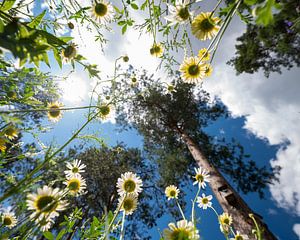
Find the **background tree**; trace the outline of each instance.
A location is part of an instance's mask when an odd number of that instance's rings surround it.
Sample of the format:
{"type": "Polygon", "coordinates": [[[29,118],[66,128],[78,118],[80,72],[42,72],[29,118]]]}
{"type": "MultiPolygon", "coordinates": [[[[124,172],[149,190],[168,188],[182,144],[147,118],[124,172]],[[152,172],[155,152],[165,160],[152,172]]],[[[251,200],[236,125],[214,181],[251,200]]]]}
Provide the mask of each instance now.
{"type": "Polygon", "coordinates": [[[290,69],[294,66],[300,66],[300,51],[299,47],[300,41],[300,21],[299,16],[300,10],[299,5],[299,1],[295,0],[290,1],[288,0],[280,1],[281,9],[274,16],[272,23],[266,26],[263,26],[248,22],[246,32],[236,40],[239,42],[236,46],[236,56],[228,62],[231,65],[236,69],[237,75],[244,72],[249,73],[254,73],[261,69],[264,71],[265,76],[269,76],[271,72],[276,72],[281,73],[282,68],[290,69]]]}
{"type": "MultiPolygon", "coordinates": [[[[144,138],[145,146],[149,153],[157,153],[157,148],[162,148],[166,153],[170,153],[177,149],[191,155],[198,165],[203,167],[210,171],[211,177],[210,185],[217,199],[224,210],[233,216],[235,229],[250,235],[255,225],[249,221],[248,214],[253,212],[235,191],[221,174],[221,171],[229,176],[242,192],[256,191],[262,193],[262,189],[274,180],[275,176],[274,173],[265,167],[258,167],[254,161],[246,160],[242,147],[237,143],[226,143],[224,139],[216,142],[213,137],[209,136],[205,131],[205,127],[221,117],[226,117],[227,113],[225,107],[220,103],[211,101],[208,94],[200,88],[194,96],[194,85],[187,84],[182,82],[178,73],[175,74],[173,84],[176,84],[174,89],[170,92],[166,93],[166,87],[153,79],[153,76],[148,77],[145,71],[139,78],[139,88],[131,89],[125,89],[121,88],[123,93],[132,94],[130,103],[124,107],[124,105],[120,106],[118,120],[123,126],[134,126],[144,138]]],[[[275,239],[275,237],[268,231],[265,225],[266,239],[275,239]]],[[[170,172],[178,170],[173,168],[170,172]]]]}

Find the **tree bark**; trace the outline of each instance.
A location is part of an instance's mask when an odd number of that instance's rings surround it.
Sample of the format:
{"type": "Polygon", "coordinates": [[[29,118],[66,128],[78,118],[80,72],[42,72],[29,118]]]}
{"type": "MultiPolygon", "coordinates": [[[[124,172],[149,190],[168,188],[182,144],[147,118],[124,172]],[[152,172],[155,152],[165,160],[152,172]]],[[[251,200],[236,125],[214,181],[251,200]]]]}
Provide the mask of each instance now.
{"type": "Polygon", "coordinates": [[[232,216],[233,220],[233,228],[238,231],[242,234],[246,234],[250,240],[256,240],[252,233],[252,229],[255,229],[255,225],[252,220],[249,216],[249,214],[253,214],[260,228],[263,232],[263,240],[275,240],[277,239],[262,220],[263,218],[253,212],[240,196],[232,187],[222,175],[206,158],[201,151],[198,145],[186,134],[178,129],[177,129],[199,167],[202,167],[208,171],[210,175],[210,180],[209,184],[216,198],[220,204],[224,212],[226,212],[232,216]]]}

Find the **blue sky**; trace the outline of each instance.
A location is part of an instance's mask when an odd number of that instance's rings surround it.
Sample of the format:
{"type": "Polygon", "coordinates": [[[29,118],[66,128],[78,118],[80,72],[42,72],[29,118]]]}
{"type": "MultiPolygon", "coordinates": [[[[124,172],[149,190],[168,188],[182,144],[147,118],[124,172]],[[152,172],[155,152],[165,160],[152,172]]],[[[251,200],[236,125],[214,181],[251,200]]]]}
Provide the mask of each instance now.
{"type": "MultiPolygon", "coordinates": [[[[261,72],[252,75],[246,74],[236,76],[234,70],[225,63],[234,55],[235,50],[234,46],[236,37],[240,36],[244,30],[244,25],[236,17],[229,27],[222,41],[215,58],[213,75],[203,84],[203,88],[210,93],[212,97],[220,99],[228,108],[231,113],[231,119],[219,121],[206,130],[214,136],[224,135],[228,137],[234,137],[241,142],[245,149],[257,163],[279,165],[283,168],[279,183],[269,187],[266,191],[266,200],[259,200],[257,194],[250,194],[243,197],[252,208],[263,216],[273,232],[282,240],[293,240],[300,239],[295,233],[296,231],[300,237],[300,141],[299,108],[300,96],[298,92],[300,86],[299,77],[300,69],[293,69],[289,71],[285,71],[281,74],[272,74],[267,80],[261,72]]],[[[94,34],[87,31],[83,26],[78,32],[76,28],[71,34],[74,38],[74,42],[78,44],[80,53],[86,57],[92,63],[97,63],[102,71],[103,75],[111,73],[113,60],[121,55],[128,54],[130,58],[130,63],[138,67],[142,66],[154,72],[159,61],[153,58],[147,53],[152,40],[147,35],[138,40],[138,34],[131,30],[123,37],[116,31],[115,35],[105,32],[110,41],[103,52],[99,49],[99,45],[94,42],[94,34]]],[[[94,82],[78,67],[66,84],[62,85],[64,92],[62,100],[66,106],[81,106],[86,104],[88,97],[88,92],[94,82]]],[[[84,111],[80,111],[67,112],[59,123],[55,124],[52,131],[41,135],[41,140],[48,144],[53,141],[61,145],[84,121],[84,111]]],[[[96,133],[103,137],[109,144],[113,145],[118,141],[123,141],[129,146],[142,147],[142,139],[134,132],[117,133],[112,123],[92,123],[84,132],[89,133],[96,133]]],[[[217,226],[213,213],[198,209],[204,223],[200,225],[203,239],[222,239],[217,226]]],[[[200,48],[208,45],[208,43],[201,43],[192,37],[192,43],[196,52],[200,48]]],[[[56,67],[52,69],[53,73],[60,75],[65,73],[71,68],[68,66],[61,70],[56,67]]],[[[161,229],[167,226],[167,222],[171,219],[166,216],[161,219],[161,229]]],[[[216,1],[212,1],[203,5],[202,10],[209,10],[216,1]]],[[[152,232],[156,237],[157,232],[155,228],[152,232]]],[[[36,5],[36,11],[40,11],[40,7],[36,5]]],[[[178,59],[182,59],[182,54],[178,54],[178,59]]],[[[31,140],[28,135],[23,139],[31,140]]],[[[43,70],[49,71],[48,67],[43,70]]]]}

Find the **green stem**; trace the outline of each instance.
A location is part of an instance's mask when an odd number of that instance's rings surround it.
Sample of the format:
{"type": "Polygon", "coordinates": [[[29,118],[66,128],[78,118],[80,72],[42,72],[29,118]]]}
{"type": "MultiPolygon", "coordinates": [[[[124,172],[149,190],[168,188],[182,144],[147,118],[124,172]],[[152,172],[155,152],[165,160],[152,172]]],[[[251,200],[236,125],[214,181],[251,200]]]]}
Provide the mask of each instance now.
{"type": "Polygon", "coordinates": [[[177,199],[175,199],[177,205],[182,216],[184,220],[186,220],[185,216],[179,203],[177,199]]]}
{"type": "MultiPolygon", "coordinates": [[[[49,111],[53,110],[53,108],[45,108],[41,109],[35,109],[19,110],[2,111],[0,111],[0,114],[7,114],[14,113],[18,113],[27,112],[25,113],[32,112],[40,112],[49,111]]],[[[83,109],[98,108],[98,106],[85,106],[81,107],[68,107],[56,108],[54,109],[55,111],[58,110],[74,110],[83,109]]]]}
{"type": "Polygon", "coordinates": [[[125,218],[126,215],[124,210],[123,212],[122,223],[121,228],[121,232],[119,240],[123,240],[125,231],[124,232],[125,218]]]}
{"type": "Polygon", "coordinates": [[[103,239],[107,239],[107,237],[114,222],[118,214],[119,213],[125,198],[127,194],[123,197],[123,198],[121,203],[119,205],[113,217],[113,218],[110,223],[108,227],[105,232],[103,239]]]}
{"type": "Polygon", "coordinates": [[[200,192],[201,188],[198,184],[198,190],[194,199],[192,202],[192,221],[194,224],[196,228],[195,213],[194,209],[195,207],[195,203],[200,192]]]}

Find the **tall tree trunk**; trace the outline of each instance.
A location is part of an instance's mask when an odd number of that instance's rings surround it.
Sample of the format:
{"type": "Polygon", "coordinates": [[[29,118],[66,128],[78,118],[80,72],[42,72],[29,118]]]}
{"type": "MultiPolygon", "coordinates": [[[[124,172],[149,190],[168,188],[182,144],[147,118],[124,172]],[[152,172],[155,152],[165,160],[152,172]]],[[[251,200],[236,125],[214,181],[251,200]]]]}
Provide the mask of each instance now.
{"type": "Polygon", "coordinates": [[[198,165],[204,168],[209,171],[210,175],[210,180],[209,184],[216,198],[220,204],[224,212],[226,212],[232,216],[233,220],[233,225],[234,229],[242,234],[248,235],[249,239],[254,240],[256,239],[252,233],[252,229],[255,229],[255,225],[249,216],[249,214],[253,214],[256,220],[260,227],[263,231],[263,240],[275,240],[277,239],[262,220],[260,216],[254,213],[239,195],[231,186],[217,169],[213,165],[209,163],[205,156],[202,153],[198,145],[186,134],[178,129],[176,129],[180,134],[182,138],[185,142],[190,152],[198,165]]]}

